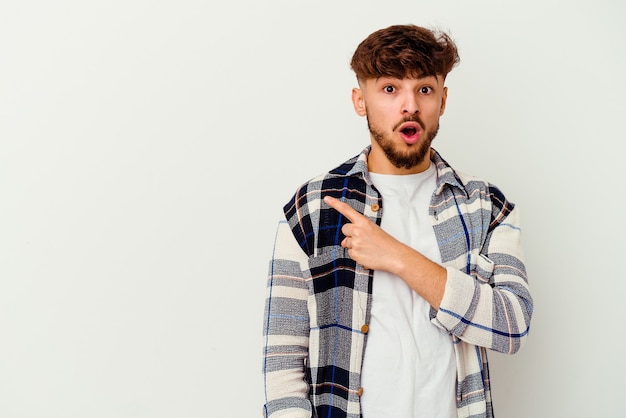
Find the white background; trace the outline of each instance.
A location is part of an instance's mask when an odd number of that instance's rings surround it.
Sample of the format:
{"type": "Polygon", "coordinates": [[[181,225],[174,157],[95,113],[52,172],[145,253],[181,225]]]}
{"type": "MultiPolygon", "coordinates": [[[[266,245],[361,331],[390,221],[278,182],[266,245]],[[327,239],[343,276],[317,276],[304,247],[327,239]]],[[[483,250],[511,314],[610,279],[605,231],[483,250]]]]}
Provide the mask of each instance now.
{"type": "Polygon", "coordinates": [[[621,416],[625,368],[623,351],[626,284],[622,266],[625,248],[623,163],[625,72],[626,8],[620,0],[569,1],[541,0],[507,1],[259,1],[0,1],[0,418],[256,417],[261,415],[262,312],[267,265],[280,208],[302,182],[357,154],[369,142],[364,120],[354,115],[349,98],[355,81],[348,64],[355,46],[372,31],[395,23],[413,23],[446,29],[458,43],[462,63],[448,76],[448,107],[435,146],[457,169],[492,180],[522,209],[527,262],[536,308],[527,345],[515,356],[491,355],[495,413],[500,418],[621,416]]]}

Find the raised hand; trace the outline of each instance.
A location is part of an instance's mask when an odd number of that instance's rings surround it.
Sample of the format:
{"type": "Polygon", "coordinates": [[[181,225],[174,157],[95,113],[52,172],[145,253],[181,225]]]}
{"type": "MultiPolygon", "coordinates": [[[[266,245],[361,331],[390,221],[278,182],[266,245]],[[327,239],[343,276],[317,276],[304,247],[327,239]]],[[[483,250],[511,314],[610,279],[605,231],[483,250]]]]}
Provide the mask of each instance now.
{"type": "Polygon", "coordinates": [[[340,245],[348,250],[348,254],[353,260],[369,269],[390,271],[393,272],[394,260],[398,255],[404,245],[386,232],[368,218],[358,212],[346,203],[329,196],[325,196],[324,202],[347,218],[351,222],[344,225],[341,231],[345,236],[340,245]]]}
{"type": "Polygon", "coordinates": [[[438,309],[443,295],[447,278],[446,270],[417,251],[395,239],[366,217],[355,210],[346,203],[326,195],[323,201],[351,221],[342,227],[342,232],[345,236],[340,245],[348,250],[348,254],[353,260],[369,269],[387,271],[402,279],[436,309],[438,309]]]}

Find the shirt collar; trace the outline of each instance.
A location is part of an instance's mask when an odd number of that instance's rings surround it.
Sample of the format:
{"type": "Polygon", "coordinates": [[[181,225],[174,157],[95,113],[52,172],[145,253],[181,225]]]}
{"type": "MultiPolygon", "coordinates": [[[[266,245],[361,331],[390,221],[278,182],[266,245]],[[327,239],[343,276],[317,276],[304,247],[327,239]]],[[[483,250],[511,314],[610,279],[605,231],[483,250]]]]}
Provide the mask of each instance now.
{"type": "MultiPolygon", "coordinates": [[[[446,185],[457,187],[466,194],[467,193],[463,184],[454,170],[440,155],[436,150],[431,148],[431,161],[434,163],[437,170],[437,186],[434,194],[440,194],[446,185]]],[[[372,185],[367,165],[367,158],[372,146],[367,145],[357,156],[352,158],[330,172],[332,174],[344,176],[355,176],[363,178],[369,185],[372,185]]]]}
{"type": "Polygon", "coordinates": [[[446,185],[459,188],[467,196],[467,192],[459,177],[455,171],[441,156],[435,149],[431,149],[431,158],[437,169],[437,187],[434,194],[440,194],[446,185]]]}

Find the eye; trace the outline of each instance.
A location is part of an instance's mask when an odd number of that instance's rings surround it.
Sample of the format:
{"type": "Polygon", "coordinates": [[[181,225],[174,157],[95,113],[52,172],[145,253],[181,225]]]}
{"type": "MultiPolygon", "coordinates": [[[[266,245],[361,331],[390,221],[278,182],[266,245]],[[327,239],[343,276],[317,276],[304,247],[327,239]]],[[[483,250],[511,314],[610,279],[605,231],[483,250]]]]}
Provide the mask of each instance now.
{"type": "Polygon", "coordinates": [[[395,88],[393,86],[389,85],[386,86],[382,88],[385,93],[393,93],[395,92],[395,88]]]}
{"type": "Polygon", "coordinates": [[[420,93],[425,94],[429,94],[433,92],[433,88],[428,86],[424,86],[420,88],[420,93]]]}

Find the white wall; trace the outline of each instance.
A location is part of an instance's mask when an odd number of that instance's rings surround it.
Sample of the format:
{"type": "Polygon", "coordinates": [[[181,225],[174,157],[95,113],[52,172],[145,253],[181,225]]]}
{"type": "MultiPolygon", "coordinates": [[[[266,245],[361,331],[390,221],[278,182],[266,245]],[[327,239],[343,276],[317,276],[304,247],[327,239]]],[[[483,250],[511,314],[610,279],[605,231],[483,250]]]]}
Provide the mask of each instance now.
{"type": "Polygon", "coordinates": [[[354,114],[348,97],[355,82],[347,64],[356,45],[372,31],[398,22],[446,28],[458,42],[462,63],[449,75],[449,101],[435,147],[458,169],[493,180],[523,210],[528,268],[536,305],[529,342],[516,357],[491,356],[496,415],[502,418],[618,416],[620,409],[622,379],[626,366],[622,352],[625,283],[620,261],[624,251],[622,148],[625,130],[624,106],[626,62],[623,1],[428,1],[234,1],[230,2],[122,0],[96,2],[60,1],[0,1],[0,416],[10,418],[245,417],[261,415],[261,327],[266,269],[279,210],[298,184],[359,152],[369,142],[363,121],[354,114]]]}

